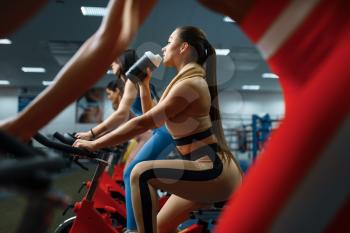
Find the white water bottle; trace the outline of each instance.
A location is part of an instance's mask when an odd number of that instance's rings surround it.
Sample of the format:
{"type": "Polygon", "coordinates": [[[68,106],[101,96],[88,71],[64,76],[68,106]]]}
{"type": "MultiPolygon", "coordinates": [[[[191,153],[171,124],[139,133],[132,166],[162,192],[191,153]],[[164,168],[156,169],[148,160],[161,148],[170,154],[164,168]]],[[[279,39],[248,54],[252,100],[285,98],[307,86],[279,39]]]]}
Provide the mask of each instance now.
{"type": "Polygon", "coordinates": [[[126,78],[131,80],[131,81],[135,83],[140,82],[147,76],[147,68],[150,68],[151,70],[152,71],[157,68],[160,64],[162,60],[161,56],[158,54],[153,54],[152,52],[148,51],[144,53],[144,55],[133,64],[126,73],[126,78]]]}

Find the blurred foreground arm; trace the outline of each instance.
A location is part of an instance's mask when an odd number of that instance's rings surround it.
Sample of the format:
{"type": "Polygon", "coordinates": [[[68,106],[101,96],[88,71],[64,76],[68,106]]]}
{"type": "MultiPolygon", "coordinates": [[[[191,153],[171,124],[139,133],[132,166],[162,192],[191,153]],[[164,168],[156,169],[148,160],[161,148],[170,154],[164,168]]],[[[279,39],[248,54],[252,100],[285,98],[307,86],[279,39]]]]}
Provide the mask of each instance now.
{"type": "Polygon", "coordinates": [[[133,38],[140,25],[149,13],[156,1],[152,0],[146,2],[137,0],[110,0],[107,10],[107,13],[98,29],[81,47],[78,51],[56,76],[54,80],[54,84],[46,89],[22,112],[17,117],[2,124],[1,128],[3,128],[12,134],[24,140],[28,139],[38,130],[45,125],[60,112],[77,98],[82,95],[99,79],[103,76],[115,57],[119,56],[126,48],[133,38]]]}
{"type": "Polygon", "coordinates": [[[0,27],[0,39],[11,33],[16,29],[22,25],[25,21],[36,13],[42,6],[48,2],[47,0],[34,0],[30,1],[16,0],[1,0],[0,27]]]}

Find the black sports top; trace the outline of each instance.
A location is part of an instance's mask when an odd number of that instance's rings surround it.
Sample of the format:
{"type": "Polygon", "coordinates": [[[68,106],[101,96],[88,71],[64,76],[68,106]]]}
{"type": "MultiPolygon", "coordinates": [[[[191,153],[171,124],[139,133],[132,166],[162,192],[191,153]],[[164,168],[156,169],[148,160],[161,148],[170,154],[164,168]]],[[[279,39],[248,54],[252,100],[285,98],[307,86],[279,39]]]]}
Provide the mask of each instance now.
{"type": "Polygon", "coordinates": [[[213,128],[208,128],[208,129],[201,132],[197,133],[184,137],[176,139],[174,139],[174,141],[178,147],[179,146],[190,144],[195,141],[198,141],[208,137],[212,135],[213,134],[212,129],[213,128]]]}

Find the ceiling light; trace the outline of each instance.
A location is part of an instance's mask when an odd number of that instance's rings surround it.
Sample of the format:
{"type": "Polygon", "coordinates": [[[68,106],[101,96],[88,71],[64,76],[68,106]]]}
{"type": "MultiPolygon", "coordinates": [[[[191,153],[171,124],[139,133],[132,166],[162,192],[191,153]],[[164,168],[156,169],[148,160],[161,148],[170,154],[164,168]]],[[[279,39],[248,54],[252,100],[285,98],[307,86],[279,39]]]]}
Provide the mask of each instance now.
{"type": "Polygon", "coordinates": [[[49,85],[53,84],[54,81],[42,81],[42,85],[46,86],[50,86],[49,85]]]}
{"type": "Polygon", "coordinates": [[[45,73],[46,71],[46,69],[42,67],[23,67],[20,69],[24,72],[40,73],[45,73]]]}
{"type": "Polygon", "coordinates": [[[273,73],[263,73],[262,76],[264,78],[275,78],[275,79],[279,78],[278,75],[277,75],[273,73]]]}
{"type": "Polygon", "coordinates": [[[227,16],[223,18],[223,21],[226,22],[230,22],[234,23],[235,21],[231,18],[227,16]]]}
{"type": "Polygon", "coordinates": [[[5,39],[0,39],[0,44],[12,44],[12,41],[8,39],[3,38],[5,39]]]}
{"type": "Polygon", "coordinates": [[[7,80],[0,80],[0,85],[10,85],[10,82],[7,80]]]}
{"type": "Polygon", "coordinates": [[[82,14],[85,16],[102,16],[106,15],[107,11],[108,10],[104,7],[94,7],[82,6],[81,9],[82,14]]]}
{"type": "Polygon", "coordinates": [[[243,85],[242,88],[242,90],[259,90],[260,88],[260,86],[258,85],[243,85]]]}
{"type": "Polygon", "coordinates": [[[226,56],[227,55],[230,53],[230,49],[215,49],[216,55],[226,56]]]}

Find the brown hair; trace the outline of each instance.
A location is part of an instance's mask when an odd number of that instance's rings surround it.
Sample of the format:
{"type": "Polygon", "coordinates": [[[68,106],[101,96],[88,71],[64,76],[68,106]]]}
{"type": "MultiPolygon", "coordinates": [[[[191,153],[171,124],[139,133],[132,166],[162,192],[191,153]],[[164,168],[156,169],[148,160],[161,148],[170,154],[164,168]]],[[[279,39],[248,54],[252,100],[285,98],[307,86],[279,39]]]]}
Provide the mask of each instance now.
{"type": "Polygon", "coordinates": [[[138,57],[135,50],[131,49],[126,49],[121,55],[115,59],[115,62],[120,64],[121,66],[121,72],[124,76],[129,69],[138,59],[138,57]]]}
{"type": "Polygon", "coordinates": [[[118,79],[111,81],[107,84],[106,89],[110,90],[114,92],[118,89],[120,91],[120,95],[122,96],[124,92],[125,84],[120,78],[116,78],[118,79]]]}
{"type": "Polygon", "coordinates": [[[210,116],[212,123],[213,132],[217,138],[219,147],[221,152],[224,156],[224,159],[230,161],[232,158],[237,165],[240,169],[239,163],[230,150],[226,142],[223,131],[219,106],[218,92],[217,88],[216,67],[216,55],[215,50],[212,46],[208,41],[203,31],[195,27],[191,26],[185,26],[177,28],[179,38],[184,42],[186,42],[194,48],[196,52],[197,62],[198,64],[203,66],[205,62],[206,64],[205,68],[206,72],[206,79],[209,89],[211,97],[211,101],[210,116]]]}

